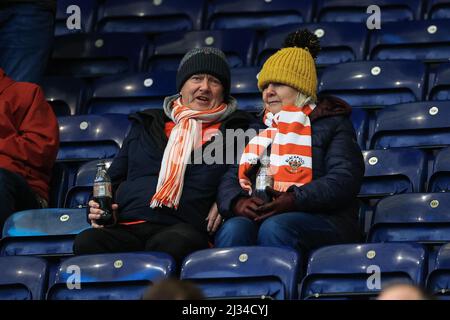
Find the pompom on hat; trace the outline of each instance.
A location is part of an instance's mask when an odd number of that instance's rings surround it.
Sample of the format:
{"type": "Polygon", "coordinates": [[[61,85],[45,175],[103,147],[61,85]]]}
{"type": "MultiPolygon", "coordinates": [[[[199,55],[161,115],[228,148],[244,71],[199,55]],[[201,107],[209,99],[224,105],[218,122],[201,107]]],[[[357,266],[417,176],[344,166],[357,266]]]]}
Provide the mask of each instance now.
{"type": "Polygon", "coordinates": [[[270,83],[279,83],[287,85],[296,89],[306,95],[311,97],[317,101],[316,89],[317,91],[317,75],[315,63],[315,59],[320,51],[320,44],[318,38],[313,33],[306,29],[302,29],[288,35],[284,42],[283,48],[279,50],[271,56],[268,59],[264,64],[258,76],[258,89],[263,92],[264,87],[270,83]]]}

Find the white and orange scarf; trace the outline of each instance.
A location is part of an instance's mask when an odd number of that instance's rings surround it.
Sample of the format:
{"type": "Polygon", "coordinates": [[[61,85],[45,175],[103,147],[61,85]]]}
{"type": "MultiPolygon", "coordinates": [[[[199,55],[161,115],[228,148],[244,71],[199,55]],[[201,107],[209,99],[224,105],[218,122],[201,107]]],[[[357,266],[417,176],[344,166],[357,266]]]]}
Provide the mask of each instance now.
{"type": "Polygon", "coordinates": [[[264,115],[264,123],[269,127],[257,136],[252,139],[246,147],[240,161],[239,168],[239,183],[244,190],[251,192],[251,182],[248,173],[252,166],[256,164],[270,144],[271,145],[270,164],[270,171],[274,178],[274,190],[285,192],[292,185],[300,186],[309,183],[312,179],[312,156],[311,125],[309,116],[316,106],[315,104],[310,104],[302,107],[294,106],[284,106],[281,111],[274,115],[269,112],[264,115]]]}
{"type": "Polygon", "coordinates": [[[180,96],[167,97],[168,101],[175,99],[171,109],[169,103],[165,102],[165,108],[166,114],[174,121],[175,126],[172,130],[166,147],[164,153],[161,165],[156,192],[153,196],[149,206],[153,208],[165,206],[171,208],[177,208],[182,194],[186,167],[189,161],[192,151],[201,144],[202,137],[201,133],[202,123],[211,123],[220,122],[235,110],[235,105],[222,104],[212,109],[201,111],[192,110],[189,106],[182,105],[180,96]]]}

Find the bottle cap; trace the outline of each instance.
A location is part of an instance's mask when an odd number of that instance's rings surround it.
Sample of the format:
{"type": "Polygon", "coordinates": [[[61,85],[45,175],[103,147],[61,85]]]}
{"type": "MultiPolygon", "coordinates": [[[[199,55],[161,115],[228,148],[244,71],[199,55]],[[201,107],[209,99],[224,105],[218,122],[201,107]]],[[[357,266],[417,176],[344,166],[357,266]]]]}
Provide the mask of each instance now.
{"type": "Polygon", "coordinates": [[[264,166],[268,166],[270,164],[270,160],[269,156],[266,155],[262,157],[261,160],[261,164],[264,166]]]}

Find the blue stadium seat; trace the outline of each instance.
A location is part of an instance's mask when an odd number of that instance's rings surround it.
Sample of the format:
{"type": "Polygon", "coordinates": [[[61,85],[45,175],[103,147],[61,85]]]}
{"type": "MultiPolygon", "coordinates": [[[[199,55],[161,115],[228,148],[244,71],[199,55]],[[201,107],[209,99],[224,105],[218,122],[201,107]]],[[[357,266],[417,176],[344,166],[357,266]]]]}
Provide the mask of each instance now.
{"type": "Polygon", "coordinates": [[[95,81],[92,87],[92,95],[87,105],[87,113],[93,114],[114,113],[119,113],[128,114],[148,108],[161,109],[163,105],[164,97],[176,94],[176,86],[175,81],[176,75],[176,71],[158,71],[160,72],[142,73],[104,77],[95,81]]]}
{"type": "Polygon", "coordinates": [[[441,247],[438,252],[435,261],[434,268],[430,270],[427,280],[427,288],[429,292],[439,300],[450,300],[450,244],[446,244],[441,247]]]}
{"type": "Polygon", "coordinates": [[[428,181],[428,192],[450,192],[450,146],[439,151],[436,156],[434,161],[433,166],[432,172],[428,181]]]}
{"type": "Polygon", "coordinates": [[[316,34],[320,41],[321,51],[316,59],[316,63],[319,67],[339,63],[347,62],[357,60],[363,60],[365,52],[367,29],[364,25],[357,23],[315,23],[313,24],[292,24],[269,29],[265,33],[261,41],[257,60],[257,64],[262,66],[269,56],[282,47],[284,40],[288,34],[295,31],[300,28],[306,28],[316,34]]]}
{"type": "MultiPolygon", "coordinates": [[[[92,32],[97,10],[97,1],[87,0],[57,0],[57,9],[55,19],[55,35],[57,36],[72,33],[87,33],[92,32]],[[71,10],[67,13],[68,8],[74,5],[78,6],[80,11],[80,29],[68,29],[67,24],[68,18],[72,16],[76,11],[71,10]]],[[[70,18],[70,25],[72,26],[73,22],[70,18]]]]}
{"type": "Polygon", "coordinates": [[[41,86],[43,87],[47,102],[49,102],[53,109],[57,117],[79,114],[84,102],[86,88],[84,82],[80,79],[69,77],[45,77],[41,86]]]}
{"type": "Polygon", "coordinates": [[[361,62],[351,62],[330,66],[325,69],[321,77],[319,85],[319,92],[323,94],[330,94],[338,96],[346,101],[353,106],[377,107],[394,104],[418,101],[422,100],[424,83],[426,75],[425,71],[425,67],[422,63],[411,61],[365,61],[361,62]]]}
{"type": "Polygon", "coordinates": [[[206,27],[209,29],[222,29],[245,28],[258,30],[269,29],[273,27],[285,24],[310,22],[313,8],[313,1],[307,0],[294,2],[289,0],[268,1],[256,0],[213,0],[208,2],[208,10],[206,27]]]}
{"type": "Polygon", "coordinates": [[[97,27],[97,31],[106,32],[155,33],[159,33],[171,31],[177,31],[200,30],[202,26],[202,21],[204,5],[204,0],[192,0],[188,1],[168,0],[161,1],[137,0],[130,0],[125,2],[121,0],[105,0],[100,6],[98,16],[97,27]]]}
{"type": "Polygon", "coordinates": [[[69,187],[74,185],[74,179],[80,165],[90,160],[112,158],[117,154],[128,131],[130,126],[127,115],[121,114],[106,114],[102,115],[86,115],[63,117],[58,118],[60,129],[60,146],[57,158],[59,162],[64,164],[68,174],[67,185],[69,187]]]}
{"type": "MultiPolygon", "coordinates": [[[[97,166],[98,160],[93,160],[95,161],[90,161],[80,166],[76,175],[74,185],[68,190],[65,201],[65,207],[70,208],[81,208],[86,206],[92,193],[93,183],[97,170],[97,166]]],[[[113,159],[104,160],[107,169],[111,164],[113,159]]]]}
{"type": "Polygon", "coordinates": [[[47,74],[52,75],[60,75],[80,77],[96,77],[113,74],[137,71],[140,67],[147,45],[147,39],[144,35],[138,34],[128,34],[119,33],[115,34],[73,34],[56,37],[52,56],[47,69],[47,74]]]}
{"type": "Polygon", "coordinates": [[[220,48],[226,55],[231,68],[247,66],[252,65],[253,53],[256,35],[254,31],[242,29],[240,30],[223,30],[193,31],[184,33],[176,32],[163,34],[154,38],[154,53],[149,57],[147,70],[151,71],[160,70],[177,70],[179,64],[184,54],[193,48],[198,47],[208,47],[210,46],[220,48]]]}
{"type": "Polygon", "coordinates": [[[360,146],[361,150],[365,150],[368,136],[369,122],[369,115],[364,109],[360,108],[352,108],[351,119],[353,125],[355,130],[358,144],[360,146]]]}
{"type": "Polygon", "coordinates": [[[429,19],[450,19],[450,1],[448,0],[428,0],[427,3],[427,9],[426,18],[429,19]]]}
{"type": "Polygon", "coordinates": [[[251,67],[244,68],[231,69],[231,89],[230,91],[232,96],[237,99],[238,107],[239,109],[244,110],[251,112],[258,112],[262,111],[263,107],[262,95],[257,86],[257,75],[259,71],[259,68],[251,67]]]}
{"type": "Polygon", "coordinates": [[[450,242],[450,193],[411,193],[407,194],[396,195],[382,199],[378,203],[374,212],[372,226],[369,233],[368,242],[417,242],[429,245],[441,244],[446,242],[450,242]]]}
{"type": "Polygon", "coordinates": [[[317,0],[316,20],[322,22],[366,22],[370,14],[367,13],[367,8],[372,5],[380,6],[382,23],[393,21],[417,20],[421,19],[421,8],[422,4],[421,0],[379,0],[375,2],[371,0],[362,0],[358,1],[346,0],[317,0]]]}
{"type": "Polygon", "coordinates": [[[363,183],[360,190],[359,197],[381,197],[395,194],[413,192],[422,192],[426,178],[426,154],[421,150],[409,148],[393,148],[395,149],[377,150],[368,150],[362,152],[365,164],[365,173],[363,183]]]}
{"type": "Polygon", "coordinates": [[[40,300],[44,299],[47,280],[47,264],[45,260],[37,257],[0,257],[0,300],[40,300]]]}
{"type": "Polygon", "coordinates": [[[382,28],[371,33],[369,53],[370,51],[370,60],[393,60],[397,59],[414,60],[419,60],[430,63],[448,62],[450,54],[450,34],[446,31],[450,29],[450,20],[432,21],[425,21],[396,22],[388,23],[383,23],[382,28]]]}
{"type": "Polygon", "coordinates": [[[180,276],[181,280],[190,280],[197,284],[207,298],[220,298],[224,299],[239,298],[256,298],[289,299],[297,298],[297,282],[301,263],[298,253],[292,249],[282,248],[254,246],[256,247],[242,247],[207,249],[195,252],[188,256],[183,263],[180,276]]]}
{"type": "Polygon", "coordinates": [[[440,101],[431,101],[427,102],[423,102],[395,105],[380,111],[377,116],[375,125],[374,132],[371,138],[371,148],[378,149],[382,149],[396,147],[409,147],[434,148],[439,148],[443,146],[450,145],[450,110],[448,102],[440,101]]]}
{"type": "Polygon", "coordinates": [[[321,248],[312,253],[308,262],[307,273],[301,285],[301,299],[359,299],[364,298],[368,299],[376,297],[383,288],[393,283],[409,283],[423,286],[426,274],[427,252],[422,245],[410,243],[374,243],[372,244],[349,244],[329,246],[321,248]],[[370,277],[375,277],[375,272],[380,272],[380,283],[370,277]]]}
{"type": "Polygon", "coordinates": [[[3,235],[1,241],[1,256],[24,255],[55,256],[59,257],[73,254],[72,246],[75,236],[80,232],[90,227],[87,221],[85,209],[73,209],[50,208],[46,209],[36,209],[16,212],[6,220],[3,230],[3,235]]]}
{"type": "Polygon", "coordinates": [[[56,161],[52,169],[51,179],[49,186],[50,190],[49,191],[49,200],[48,207],[52,208],[57,207],[62,207],[64,202],[68,186],[68,179],[69,171],[65,164],[60,162],[56,161]]]}
{"type": "Polygon", "coordinates": [[[437,67],[434,79],[429,91],[428,100],[450,100],[450,63],[445,63],[447,64],[442,64],[437,67]]]}
{"type": "Polygon", "coordinates": [[[47,300],[139,300],[151,284],[157,281],[174,275],[175,269],[175,263],[172,257],[167,254],[160,252],[137,252],[133,253],[123,253],[103,254],[76,256],[65,260],[60,265],[53,281],[50,282],[49,290],[47,296],[47,300]],[[81,290],[71,290],[67,288],[67,283],[74,274],[73,266],[79,267],[80,282],[81,290]]]}
{"type": "Polygon", "coordinates": [[[419,192],[423,190],[426,177],[426,170],[427,158],[425,152],[420,150],[395,148],[396,149],[378,150],[368,150],[362,152],[365,164],[365,174],[361,188],[358,196],[361,202],[359,213],[359,219],[361,228],[364,234],[369,231],[374,209],[379,199],[389,195],[412,192],[419,192]]]}

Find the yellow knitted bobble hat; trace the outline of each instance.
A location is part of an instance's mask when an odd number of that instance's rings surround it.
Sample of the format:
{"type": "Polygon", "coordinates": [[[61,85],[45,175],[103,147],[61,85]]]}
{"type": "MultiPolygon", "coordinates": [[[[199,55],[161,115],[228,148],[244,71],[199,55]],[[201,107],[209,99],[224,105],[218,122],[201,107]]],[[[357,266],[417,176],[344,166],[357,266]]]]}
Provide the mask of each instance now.
{"type": "Polygon", "coordinates": [[[270,83],[281,83],[292,87],[298,90],[304,94],[311,97],[317,101],[316,91],[317,87],[317,76],[315,64],[315,60],[320,50],[320,44],[317,36],[306,29],[302,29],[288,35],[284,42],[283,48],[279,50],[271,56],[268,59],[264,64],[258,76],[258,89],[263,92],[264,87],[270,83]]]}

